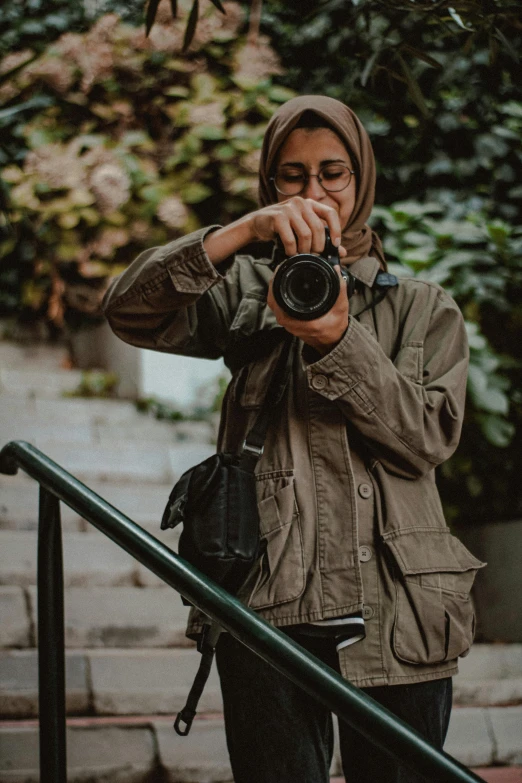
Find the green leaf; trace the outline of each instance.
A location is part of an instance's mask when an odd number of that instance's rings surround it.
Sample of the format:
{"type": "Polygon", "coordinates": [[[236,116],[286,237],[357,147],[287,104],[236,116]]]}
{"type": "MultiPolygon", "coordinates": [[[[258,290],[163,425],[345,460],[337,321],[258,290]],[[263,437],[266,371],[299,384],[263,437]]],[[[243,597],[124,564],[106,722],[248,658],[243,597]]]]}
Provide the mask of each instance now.
{"type": "Polygon", "coordinates": [[[398,60],[406,82],[410,96],[422,115],[425,117],[429,117],[429,111],[423,95],[418,83],[409,67],[403,57],[397,52],[396,57],[398,60]]]}
{"type": "Polygon", "coordinates": [[[189,47],[194,37],[199,16],[199,0],[195,0],[191,9],[185,32],[182,50],[185,53],[189,47]]]}
{"type": "Polygon", "coordinates": [[[190,204],[199,203],[213,194],[211,188],[201,183],[194,182],[188,184],[181,189],[180,193],[183,201],[190,204]]]}
{"type": "Polygon", "coordinates": [[[149,0],[147,8],[146,17],[146,35],[148,36],[153,25],[154,24],[158,8],[161,0],[149,0]]]}
{"type": "Polygon", "coordinates": [[[54,103],[53,99],[47,96],[40,95],[19,104],[0,111],[0,121],[2,124],[6,121],[27,110],[46,108],[54,103]]]}
{"type": "Polygon", "coordinates": [[[473,350],[482,350],[487,347],[487,343],[486,339],[483,335],[479,333],[479,329],[478,324],[469,321],[465,321],[465,326],[468,338],[469,347],[473,350]]]}
{"type": "Polygon", "coordinates": [[[502,448],[509,446],[515,434],[515,426],[510,422],[499,416],[490,415],[479,418],[480,427],[484,435],[490,444],[497,447],[502,448]]]}
{"type": "Polygon", "coordinates": [[[274,86],[269,89],[268,93],[268,97],[275,102],[282,103],[295,97],[295,92],[287,88],[280,86],[274,86]]]}
{"type": "Polygon", "coordinates": [[[506,103],[499,106],[500,111],[513,117],[522,118],[522,102],[511,100],[506,103]]]}
{"type": "Polygon", "coordinates": [[[441,205],[434,202],[421,203],[414,201],[403,201],[392,204],[391,208],[392,212],[399,213],[403,213],[409,216],[417,217],[417,216],[421,217],[427,214],[439,213],[443,211],[443,209],[441,205]]]}
{"type": "Polygon", "coordinates": [[[201,125],[193,127],[192,133],[202,139],[207,140],[220,140],[224,138],[225,134],[223,128],[217,126],[209,125],[201,125]]]}
{"type": "Polygon", "coordinates": [[[459,14],[455,10],[455,8],[448,8],[448,12],[452,18],[460,28],[468,32],[472,31],[473,29],[471,25],[464,23],[462,19],[459,14]]]}
{"type": "Polygon", "coordinates": [[[468,375],[468,388],[472,399],[476,407],[480,410],[491,413],[507,415],[509,408],[509,400],[506,394],[499,390],[489,385],[489,376],[483,369],[475,364],[470,364],[468,375]]]}

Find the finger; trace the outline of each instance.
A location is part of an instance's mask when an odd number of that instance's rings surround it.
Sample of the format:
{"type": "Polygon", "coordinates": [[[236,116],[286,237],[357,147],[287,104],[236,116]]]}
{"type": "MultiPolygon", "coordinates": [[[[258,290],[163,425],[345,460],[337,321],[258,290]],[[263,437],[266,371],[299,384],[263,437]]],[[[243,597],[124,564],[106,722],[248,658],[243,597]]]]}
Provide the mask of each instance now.
{"type": "Polygon", "coordinates": [[[291,256],[297,254],[297,243],[296,236],[287,218],[279,215],[274,222],[275,233],[279,236],[283,245],[286,256],[291,256]]]}
{"type": "MultiPolygon", "coordinates": [[[[332,241],[335,246],[339,246],[341,239],[341,229],[338,212],[331,207],[309,199],[306,200],[310,208],[321,218],[325,220],[330,231],[332,241]]],[[[324,243],[322,249],[324,248],[324,243]]]]}
{"type": "Polygon", "coordinates": [[[305,217],[300,214],[294,214],[291,219],[291,227],[297,239],[297,247],[299,253],[310,253],[312,249],[312,244],[313,234],[312,229],[305,217]]]}
{"type": "Polygon", "coordinates": [[[322,253],[325,247],[325,221],[321,218],[311,209],[307,206],[305,214],[305,218],[312,232],[311,251],[318,254],[322,253]]]}
{"type": "Polygon", "coordinates": [[[338,249],[339,251],[339,256],[340,258],[344,258],[348,255],[347,251],[344,246],[340,245],[338,249]]]}

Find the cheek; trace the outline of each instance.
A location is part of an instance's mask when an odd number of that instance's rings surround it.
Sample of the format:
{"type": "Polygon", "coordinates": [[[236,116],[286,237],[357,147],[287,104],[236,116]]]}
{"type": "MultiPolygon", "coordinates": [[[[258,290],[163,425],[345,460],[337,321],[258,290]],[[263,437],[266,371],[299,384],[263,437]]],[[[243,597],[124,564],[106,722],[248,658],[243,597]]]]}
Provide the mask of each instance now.
{"type": "Polygon", "coordinates": [[[355,189],[350,188],[347,192],[343,197],[338,199],[338,207],[340,215],[344,220],[346,224],[349,220],[353,212],[355,204],[355,189]]]}

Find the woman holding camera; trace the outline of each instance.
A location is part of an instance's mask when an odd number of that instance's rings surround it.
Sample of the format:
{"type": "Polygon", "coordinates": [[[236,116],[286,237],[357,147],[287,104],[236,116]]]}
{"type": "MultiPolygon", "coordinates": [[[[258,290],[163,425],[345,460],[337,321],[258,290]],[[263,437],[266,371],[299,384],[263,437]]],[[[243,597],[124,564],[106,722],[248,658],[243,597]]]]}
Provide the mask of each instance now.
{"type": "MultiPolygon", "coordinates": [[[[435,483],[434,468],[450,456],[458,444],[464,409],[468,352],[463,319],[454,301],[437,285],[404,277],[391,285],[380,240],[367,224],[374,202],[375,166],[370,140],[357,117],[343,103],[321,96],[304,96],[287,101],[273,116],[265,133],[259,176],[260,208],[225,227],[211,226],[162,247],[146,251],[111,285],[104,307],[114,332],[130,344],[162,351],[209,358],[223,356],[233,375],[223,403],[218,449],[237,454],[263,402],[267,384],[288,333],[294,336],[291,375],[281,410],[271,423],[256,473],[259,512],[266,551],[241,592],[243,601],[441,748],[444,741],[451,709],[451,678],[457,671],[457,658],[470,650],[474,620],[468,593],[480,563],[447,531],[435,483]],[[255,259],[240,252],[248,243],[280,239],[286,255],[324,252],[326,226],[355,287],[351,296],[339,274],[339,293],[330,311],[309,321],[294,317],[277,304],[272,288],[271,259],[255,259]]],[[[223,694],[227,740],[236,783],[318,783],[327,781],[333,746],[331,714],[227,633],[221,635],[216,653],[223,694]]],[[[360,782],[415,783],[422,780],[343,723],[340,727],[340,747],[345,779],[360,782]]],[[[193,611],[188,633],[198,634],[202,618],[193,611]]]]}

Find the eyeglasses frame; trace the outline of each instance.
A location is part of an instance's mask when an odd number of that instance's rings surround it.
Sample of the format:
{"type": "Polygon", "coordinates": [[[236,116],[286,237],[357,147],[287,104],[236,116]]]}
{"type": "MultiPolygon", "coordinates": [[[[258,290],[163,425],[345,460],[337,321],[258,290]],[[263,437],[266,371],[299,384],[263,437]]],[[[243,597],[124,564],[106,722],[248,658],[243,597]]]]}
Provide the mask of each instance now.
{"type": "Polygon", "coordinates": [[[276,177],[274,176],[269,178],[269,181],[273,183],[275,190],[282,195],[291,197],[300,195],[307,187],[311,178],[313,177],[317,178],[320,185],[326,192],[333,193],[343,192],[350,184],[353,176],[357,173],[353,170],[349,169],[347,165],[339,162],[337,165],[344,166],[350,174],[348,181],[343,187],[338,190],[329,190],[323,183],[321,176],[321,171],[328,166],[333,164],[327,164],[320,169],[318,175],[309,174],[303,171],[305,178],[306,178],[302,188],[298,192],[291,194],[285,193],[278,188],[276,182],[276,177]]]}

